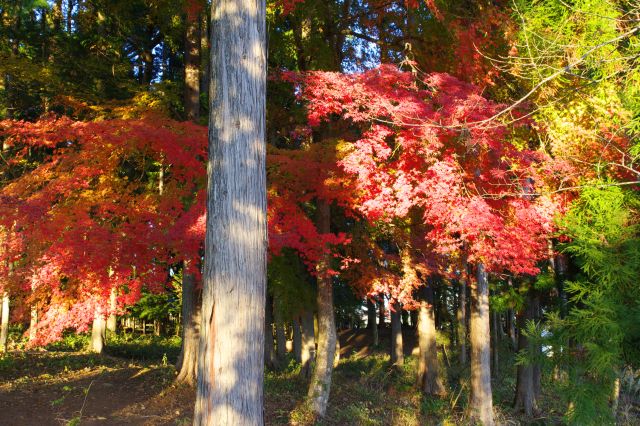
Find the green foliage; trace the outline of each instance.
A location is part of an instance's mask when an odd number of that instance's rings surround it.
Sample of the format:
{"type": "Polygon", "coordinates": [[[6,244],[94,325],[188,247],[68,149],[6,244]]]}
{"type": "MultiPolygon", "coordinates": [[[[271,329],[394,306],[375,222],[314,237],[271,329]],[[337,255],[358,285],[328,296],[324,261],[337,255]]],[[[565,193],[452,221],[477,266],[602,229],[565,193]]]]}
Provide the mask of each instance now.
{"type": "Polygon", "coordinates": [[[580,274],[576,279],[565,284],[571,305],[567,316],[562,319],[558,313],[548,314],[548,323],[553,336],[550,340],[554,361],[568,374],[563,390],[568,402],[567,420],[573,424],[605,424],[612,421],[611,412],[608,406],[613,387],[613,382],[625,364],[636,365],[640,362],[638,355],[640,340],[640,292],[636,281],[640,273],[640,240],[638,236],[637,212],[638,200],[636,195],[615,187],[590,187],[583,190],[581,196],[560,222],[564,235],[571,240],[562,247],[564,251],[572,255],[580,268],[580,274]]]}
{"type": "Polygon", "coordinates": [[[274,310],[278,312],[282,316],[283,320],[292,320],[294,316],[298,315],[304,310],[311,310],[315,309],[315,286],[311,277],[308,271],[294,250],[285,250],[278,256],[271,256],[268,266],[268,291],[274,298],[274,310]]]}

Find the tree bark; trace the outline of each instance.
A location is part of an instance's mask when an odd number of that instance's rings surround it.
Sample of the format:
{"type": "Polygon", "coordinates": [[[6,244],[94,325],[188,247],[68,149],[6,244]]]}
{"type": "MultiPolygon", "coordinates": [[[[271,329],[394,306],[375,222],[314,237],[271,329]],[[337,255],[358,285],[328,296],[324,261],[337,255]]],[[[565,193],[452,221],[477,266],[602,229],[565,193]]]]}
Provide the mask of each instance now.
{"type": "Polygon", "coordinates": [[[200,43],[201,45],[200,29],[199,8],[193,6],[194,0],[192,0],[187,3],[186,23],[185,46],[185,70],[184,107],[186,116],[188,120],[195,121],[199,118],[200,108],[200,102],[199,98],[200,94],[200,43]]]}
{"type": "Polygon", "coordinates": [[[417,384],[421,391],[428,395],[435,395],[439,396],[444,395],[445,391],[439,372],[439,366],[437,354],[436,331],[433,307],[433,289],[429,286],[420,287],[419,295],[420,306],[418,312],[418,335],[419,351],[417,384]]]}
{"type": "Polygon", "coordinates": [[[275,351],[273,329],[273,304],[272,298],[267,294],[265,309],[264,338],[265,338],[264,351],[264,361],[267,368],[271,370],[274,370],[278,368],[277,356],[275,351]]]}
{"type": "Polygon", "coordinates": [[[396,301],[392,302],[390,316],[391,314],[391,363],[394,365],[401,365],[404,363],[403,340],[401,322],[401,312],[402,308],[400,303],[396,301]]]}
{"type": "Polygon", "coordinates": [[[301,376],[307,379],[311,377],[313,361],[314,361],[316,350],[315,342],[314,319],[313,311],[305,311],[302,315],[301,322],[302,320],[302,331],[301,364],[301,376]]]}
{"type": "Polygon", "coordinates": [[[378,326],[381,327],[386,327],[386,320],[385,322],[386,316],[384,299],[384,295],[380,295],[380,300],[376,303],[378,306],[378,311],[379,319],[378,326]]]}
{"type": "Polygon", "coordinates": [[[266,92],[266,2],[247,0],[213,0],[211,23],[211,69],[207,217],[206,226],[203,302],[194,425],[263,425],[264,331],[267,233],[266,220],[266,153],[265,134],[266,92]]]}
{"type": "Polygon", "coordinates": [[[293,329],[292,342],[294,358],[298,363],[302,363],[302,340],[301,323],[298,317],[293,318],[293,329]]]}
{"type": "MultiPolygon", "coordinates": [[[[538,409],[534,378],[534,364],[517,365],[516,387],[516,391],[513,405],[516,410],[522,410],[528,416],[532,416],[538,409]]],[[[533,320],[535,316],[534,312],[535,306],[530,292],[527,296],[527,304],[517,316],[518,328],[522,331],[526,326],[527,321],[533,320]]],[[[524,333],[520,332],[518,338],[518,352],[523,351],[531,351],[532,346],[524,333]]]]}
{"type": "Polygon", "coordinates": [[[498,328],[499,326],[498,315],[495,311],[491,311],[491,332],[492,348],[491,346],[492,354],[492,371],[493,377],[497,377],[498,373],[499,359],[499,345],[498,328]]]}
{"type": "Polygon", "coordinates": [[[374,302],[369,298],[367,298],[367,328],[371,331],[371,335],[372,341],[373,346],[377,346],[379,342],[378,330],[377,319],[376,306],[374,302]]]}
{"type": "Polygon", "coordinates": [[[91,347],[91,351],[98,354],[102,353],[105,345],[106,333],[106,321],[102,309],[98,307],[96,310],[92,326],[91,347]]]}
{"type": "Polygon", "coordinates": [[[477,265],[476,281],[471,284],[471,308],[470,329],[471,363],[471,382],[469,414],[472,421],[476,421],[485,426],[490,426],[494,425],[492,401],[490,354],[490,322],[488,276],[483,265],[480,261],[477,265]]]}
{"type": "Polygon", "coordinates": [[[282,314],[278,310],[274,308],[275,325],[276,343],[276,351],[278,363],[281,364],[285,361],[287,349],[286,348],[286,341],[285,326],[284,322],[282,318],[282,314]]]}
{"type": "Polygon", "coordinates": [[[195,275],[187,273],[187,262],[185,262],[182,279],[182,307],[181,311],[182,327],[182,340],[181,351],[176,364],[177,375],[176,382],[192,385],[196,384],[197,374],[197,367],[199,347],[199,334],[201,307],[201,293],[196,287],[195,275]]]}
{"type": "Polygon", "coordinates": [[[467,346],[466,342],[467,338],[467,329],[466,325],[467,321],[466,317],[467,315],[466,309],[467,297],[466,271],[464,270],[459,285],[459,290],[457,318],[457,331],[458,335],[457,337],[459,344],[459,361],[461,365],[467,365],[467,346]]]}
{"type": "Polygon", "coordinates": [[[108,331],[116,335],[117,327],[117,317],[114,313],[117,307],[117,298],[116,289],[112,287],[110,294],[110,313],[107,322],[106,326],[108,331]]]}
{"type": "Polygon", "coordinates": [[[8,348],[8,337],[9,325],[10,303],[9,294],[5,291],[2,298],[1,312],[0,329],[0,349],[3,352],[7,352],[8,348]]]}
{"type": "MultiPolygon", "coordinates": [[[[330,266],[330,254],[325,254],[318,266],[318,292],[317,296],[318,314],[318,347],[315,366],[309,387],[308,396],[309,408],[316,418],[323,418],[326,412],[330,392],[337,337],[335,322],[333,302],[333,289],[331,277],[327,272],[330,266]]],[[[317,225],[320,233],[330,233],[330,206],[325,200],[317,200],[317,225]]]]}

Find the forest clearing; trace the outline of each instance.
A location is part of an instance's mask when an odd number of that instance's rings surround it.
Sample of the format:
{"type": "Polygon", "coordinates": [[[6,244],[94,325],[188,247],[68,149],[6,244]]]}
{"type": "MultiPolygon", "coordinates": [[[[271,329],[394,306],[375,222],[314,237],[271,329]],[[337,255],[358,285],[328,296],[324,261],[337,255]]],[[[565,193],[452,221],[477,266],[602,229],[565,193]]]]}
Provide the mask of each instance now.
{"type": "Polygon", "coordinates": [[[640,2],[629,0],[0,0],[0,425],[226,425],[640,425],[640,2]]]}

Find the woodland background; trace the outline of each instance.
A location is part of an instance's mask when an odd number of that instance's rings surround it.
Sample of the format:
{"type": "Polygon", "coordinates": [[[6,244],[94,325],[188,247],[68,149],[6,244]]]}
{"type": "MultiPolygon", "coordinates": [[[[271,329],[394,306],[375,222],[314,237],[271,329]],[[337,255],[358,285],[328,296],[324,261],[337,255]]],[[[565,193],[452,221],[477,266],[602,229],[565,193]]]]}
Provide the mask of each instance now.
{"type": "MultiPolygon", "coordinates": [[[[640,242],[638,233],[640,129],[640,5],[637,1],[555,0],[471,1],[409,0],[268,0],[267,5],[268,54],[267,107],[268,283],[265,332],[265,421],[269,424],[638,424],[640,420],[640,242]],[[322,374],[329,379],[324,407],[306,404],[307,386],[322,374]]],[[[210,4],[197,0],[0,0],[0,292],[2,299],[0,338],[0,424],[186,424],[191,421],[197,368],[202,259],[204,254],[210,30],[210,4]]]]}

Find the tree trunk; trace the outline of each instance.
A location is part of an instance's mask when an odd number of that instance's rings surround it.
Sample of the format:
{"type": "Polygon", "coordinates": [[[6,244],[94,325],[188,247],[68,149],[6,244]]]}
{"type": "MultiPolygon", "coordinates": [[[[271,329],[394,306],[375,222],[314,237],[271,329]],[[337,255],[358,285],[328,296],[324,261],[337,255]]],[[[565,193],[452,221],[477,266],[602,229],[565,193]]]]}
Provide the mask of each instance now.
{"type": "Polygon", "coordinates": [[[0,349],[2,352],[6,352],[8,348],[8,339],[9,323],[10,305],[9,294],[5,291],[2,298],[1,312],[0,331],[0,349]]]}
{"type": "Polygon", "coordinates": [[[117,307],[117,296],[115,288],[112,288],[110,294],[110,313],[107,322],[106,326],[108,331],[116,335],[117,327],[117,318],[114,312],[117,307]]]}
{"type": "Polygon", "coordinates": [[[381,295],[379,301],[377,302],[378,308],[379,321],[378,326],[381,327],[385,327],[386,325],[386,320],[385,322],[386,316],[384,299],[384,295],[381,295]]]}
{"type": "Polygon", "coordinates": [[[302,334],[301,361],[301,376],[305,378],[311,378],[312,366],[315,356],[316,349],[315,345],[314,316],[311,311],[305,311],[302,315],[302,334]]]}
{"type": "Polygon", "coordinates": [[[492,401],[490,354],[490,322],[488,278],[483,264],[479,262],[477,266],[477,274],[475,282],[471,285],[471,307],[470,330],[471,356],[471,381],[469,415],[472,421],[477,421],[486,426],[494,425],[492,401]]]}
{"type": "Polygon", "coordinates": [[[273,305],[271,296],[267,295],[265,307],[264,340],[265,338],[264,349],[264,361],[267,368],[271,370],[274,370],[278,368],[277,357],[274,346],[273,323],[273,305]]]}
{"type": "Polygon", "coordinates": [[[492,371],[493,377],[497,377],[498,373],[499,359],[499,345],[498,328],[499,326],[498,315],[495,311],[491,311],[491,335],[492,345],[491,349],[492,351],[492,371]]]}
{"type": "Polygon", "coordinates": [[[294,358],[298,363],[302,363],[302,342],[301,323],[299,318],[295,317],[293,320],[293,329],[292,342],[294,358]]]}
{"type": "MultiPolygon", "coordinates": [[[[314,415],[318,418],[325,417],[330,391],[337,336],[335,322],[333,302],[333,289],[331,276],[327,273],[331,256],[326,253],[318,266],[318,292],[317,296],[318,316],[318,347],[315,366],[309,387],[308,396],[309,407],[314,415]]],[[[325,200],[317,200],[317,223],[319,232],[325,234],[330,232],[330,206],[325,200]]]]}
{"type": "Polygon", "coordinates": [[[37,307],[35,304],[31,306],[30,313],[29,337],[29,341],[31,342],[35,340],[37,336],[38,313],[37,307]]]}
{"type": "Polygon", "coordinates": [[[184,62],[185,60],[185,74],[184,105],[185,113],[188,120],[195,121],[199,118],[200,106],[199,95],[200,97],[200,43],[200,8],[194,6],[195,0],[187,1],[186,26],[184,62]]]}
{"type": "MultiPolygon", "coordinates": [[[[523,410],[527,416],[532,416],[537,410],[537,401],[535,389],[534,374],[534,365],[530,363],[528,365],[517,365],[516,390],[514,401],[514,408],[517,410],[523,410]]],[[[532,348],[528,339],[522,331],[526,326],[527,321],[535,319],[533,298],[530,293],[527,296],[527,304],[517,316],[518,327],[521,331],[518,337],[518,351],[530,351],[532,348]]]]}
{"type": "Polygon", "coordinates": [[[199,343],[199,332],[201,312],[201,292],[196,288],[195,275],[187,273],[187,262],[185,261],[182,278],[182,307],[181,311],[182,327],[182,342],[181,351],[176,364],[177,373],[176,382],[192,385],[196,384],[199,343]]]}
{"type": "Polygon", "coordinates": [[[377,320],[376,307],[375,303],[369,298],[367,298],[367,328],[371,331],[371,335],[372,341],[373,346],[377,346],[379,342],[378,329],[377,320]]]}
{"type": "Polygon", "coordinates": [[[467,300],[466,296],[467,294],[466,271],[463,271],[463,276],[460,280],[459,286],[459,290],[457,318],[457,331],[458,335],[457,337],[459,344],[459,361],[461,365],[467,365],[467,346],[466,342],[467,338],[467,329],[466,325],[467,321],[466,316],[467,316],[466,307],[467,300]]]}
{"type": "Polygon", "coordinates": [[[286,342],[285,325],[280,312],[275,308],[275,325],[277,360],[280,365],[285,361],[287,349],[286,348],[286,342]]]}
{"type": "Polygon", "coordinates": [[[213,0],[211,24],[211,71],[207,219],[206,228],[203,302],[194,425],[263,425],[264,323],[267,236],[266,217],[266,146],[265,142],[266,84],[266,37],[265,2],[246,0],[213,0]]]}
{"type": "Polygon", "coordinates": [[[404,362],[403,343],[401,321],[401,312],[402,308],[399,302],[396,301],[392,302],[390,316],[391,314],[391,363],[394,365],[402,365],[404,362]]]}
{"type": "Polygon", "coordinates": [[[105,345],[106,331],[106,321],[102,309],[98,307],[96,310],[92,326],[91,347],[91,351],[100,354],[102,353],[105,345]]]}
{"type": "Polygon", "coordinates": [[[429,286],[423,286],[419,291],[420,307],[418,311],[418,331],[419,349],[418,370],[417,383],[422,392],[428,395],[444,395],[445,391],[439,372],[439,366],[437,354],[436,331],[433,307],[433,289],[429,286]]]}

